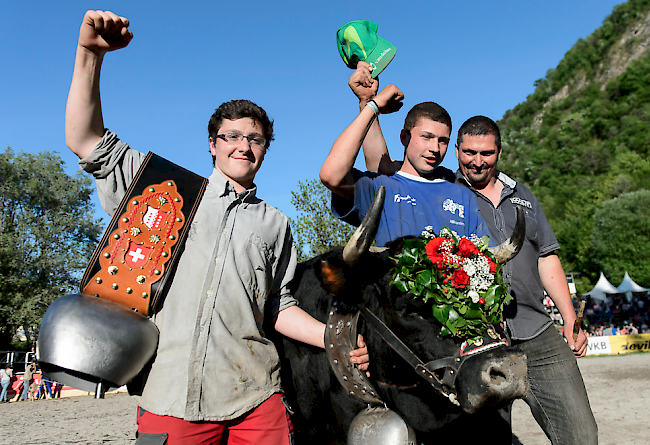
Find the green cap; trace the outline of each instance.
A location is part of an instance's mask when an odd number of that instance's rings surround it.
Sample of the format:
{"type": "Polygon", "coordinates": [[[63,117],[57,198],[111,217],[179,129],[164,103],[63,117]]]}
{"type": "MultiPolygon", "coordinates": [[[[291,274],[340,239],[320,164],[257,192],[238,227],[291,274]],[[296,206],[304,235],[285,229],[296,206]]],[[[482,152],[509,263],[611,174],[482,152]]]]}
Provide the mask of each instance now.
{"type": "Polygon", "coordinates": [[[396,48],[391,44],[377,35],[377,30],[378,26],[375,22],[358,20],[347,23],[338,29],[337,34],[337,44],[339,52],[343,60],[349,68],[356,69],[358,62],[363,61],[369,63],[373,69],[372,77],[375,78],[379,75],[395,56],[396,48]]]}

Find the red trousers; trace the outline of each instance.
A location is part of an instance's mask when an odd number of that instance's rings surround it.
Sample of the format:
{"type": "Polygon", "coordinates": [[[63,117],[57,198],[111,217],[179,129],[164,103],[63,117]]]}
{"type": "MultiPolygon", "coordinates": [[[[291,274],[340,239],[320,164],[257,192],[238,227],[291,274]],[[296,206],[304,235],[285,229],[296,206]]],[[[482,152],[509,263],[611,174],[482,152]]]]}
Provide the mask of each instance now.
{"type": "Polygon", "coordinates": [[[170,416],[160,416],[138,408],[138,439],[135,444],[168,445],[216,445],[220,444],[237,445],[291,445],[293,428],[287,411],[282,399],[282,394],[275,394],[259,406],[246,414],[236,419],[222,422],[203,421],[193,422],[170,416]]]}

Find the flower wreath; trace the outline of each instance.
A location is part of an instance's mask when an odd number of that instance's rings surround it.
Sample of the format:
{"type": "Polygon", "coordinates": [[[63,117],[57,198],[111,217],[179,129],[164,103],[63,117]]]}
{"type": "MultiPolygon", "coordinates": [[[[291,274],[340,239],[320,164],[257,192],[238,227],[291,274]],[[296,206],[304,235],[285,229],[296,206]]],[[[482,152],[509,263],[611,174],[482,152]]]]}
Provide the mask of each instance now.
{"type": "Polygon", "coordinates": [[[419,238],[408,238],[403,240],[402,250],[393,259],[396,263],[393,269],[393,284],[401,291],[410,293],[416,298],[421,298],[426,302],[433,300],[433,315],[442,325],[441,336],[451,335],[466,340],[471,344],[478,340],[487,329],[489,324],[497,324],[501,322],[503,304],[512,298],[506,290],[501,277],[501,266],[487,249],[489,236],[479,238],[473,234],[469,239],[461,236],[444,226],[439,235],[434,234],[432,226],[427,226],[419,238]]]}

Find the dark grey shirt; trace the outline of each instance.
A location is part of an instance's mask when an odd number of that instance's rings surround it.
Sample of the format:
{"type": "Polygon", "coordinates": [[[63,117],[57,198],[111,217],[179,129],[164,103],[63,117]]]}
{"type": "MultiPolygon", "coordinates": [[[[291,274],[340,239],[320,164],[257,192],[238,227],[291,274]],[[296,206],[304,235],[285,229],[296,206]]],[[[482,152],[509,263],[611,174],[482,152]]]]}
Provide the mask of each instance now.
{"type": "MultiPolygon", "coordinates": [[[[294,274],[297,259],[287,217],[256,196],[256,187],[237,194],[226,178],[215,168],[191,226],[184,250],[162,309],[153,319],[160,331],[157,354],[139,402],[142,407],[155,414],[172,416],[192,421],[209,420],[217,421],[233,419],[256,407],[280,389],[278,353],[272,343],[263,332],[264,313],[274,316],[281,310],[296,304],[287,287],[294,274]]],[[[95,177],[100,200],[107,213],[112,214],[121,200],[144,156],[119,140],[114,134],[107,131],[90,156],[80,161],[80,166],[95,177]]]]}
{"type": "Polygon", "coordinates": [[[504,282],[509,284],[511,294],[514,298],[504,309],[504,317],[509,331],[513,339],[524,340],[534,338],[553,322],[543,306],[544,290],[539,274],[538,262],[539,258],[561,248],[538,201],[527,187],[515,181],[500,171],[497,177],[504,185],[498,206],[494,206],[491,201],[472,187],[459,170],[456,173],[456,183],[466,186],[476,194],[481,214],[486,222],[492,237],[497,244],[504,242],[511,234],[516,222],[516,207],[522,208],[525,214],[526,228],[526,237],[520,253],[502,268],[504,282]]]}

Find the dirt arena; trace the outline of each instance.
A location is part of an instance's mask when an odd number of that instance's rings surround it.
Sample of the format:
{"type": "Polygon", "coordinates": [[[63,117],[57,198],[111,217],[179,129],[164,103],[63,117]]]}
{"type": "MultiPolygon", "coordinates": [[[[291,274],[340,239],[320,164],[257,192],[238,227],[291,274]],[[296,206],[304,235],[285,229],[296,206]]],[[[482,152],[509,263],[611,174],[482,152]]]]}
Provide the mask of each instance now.
{"type": "MultiPolygon", "coordinates": [[[[65,444],[133,444],[135,440],[135,425],[136,405],[135,400],[124,394],[108,395],[104,400],[96,400],[91,397],[77,397],[29,402],[0,404],[0,445],[65,444]]],[[[650,423],[648,419],[650,411],[650,353],[621,356],[593,357],[578,360],[582,372],[599,429],[600,445],[646,444],[650,442],[650,423]]],[[[535,422],[525,404],[519,400],[515,405],[513,416],[513,444],[530,445],[545,445],[550,443],[535,422]]]]}

